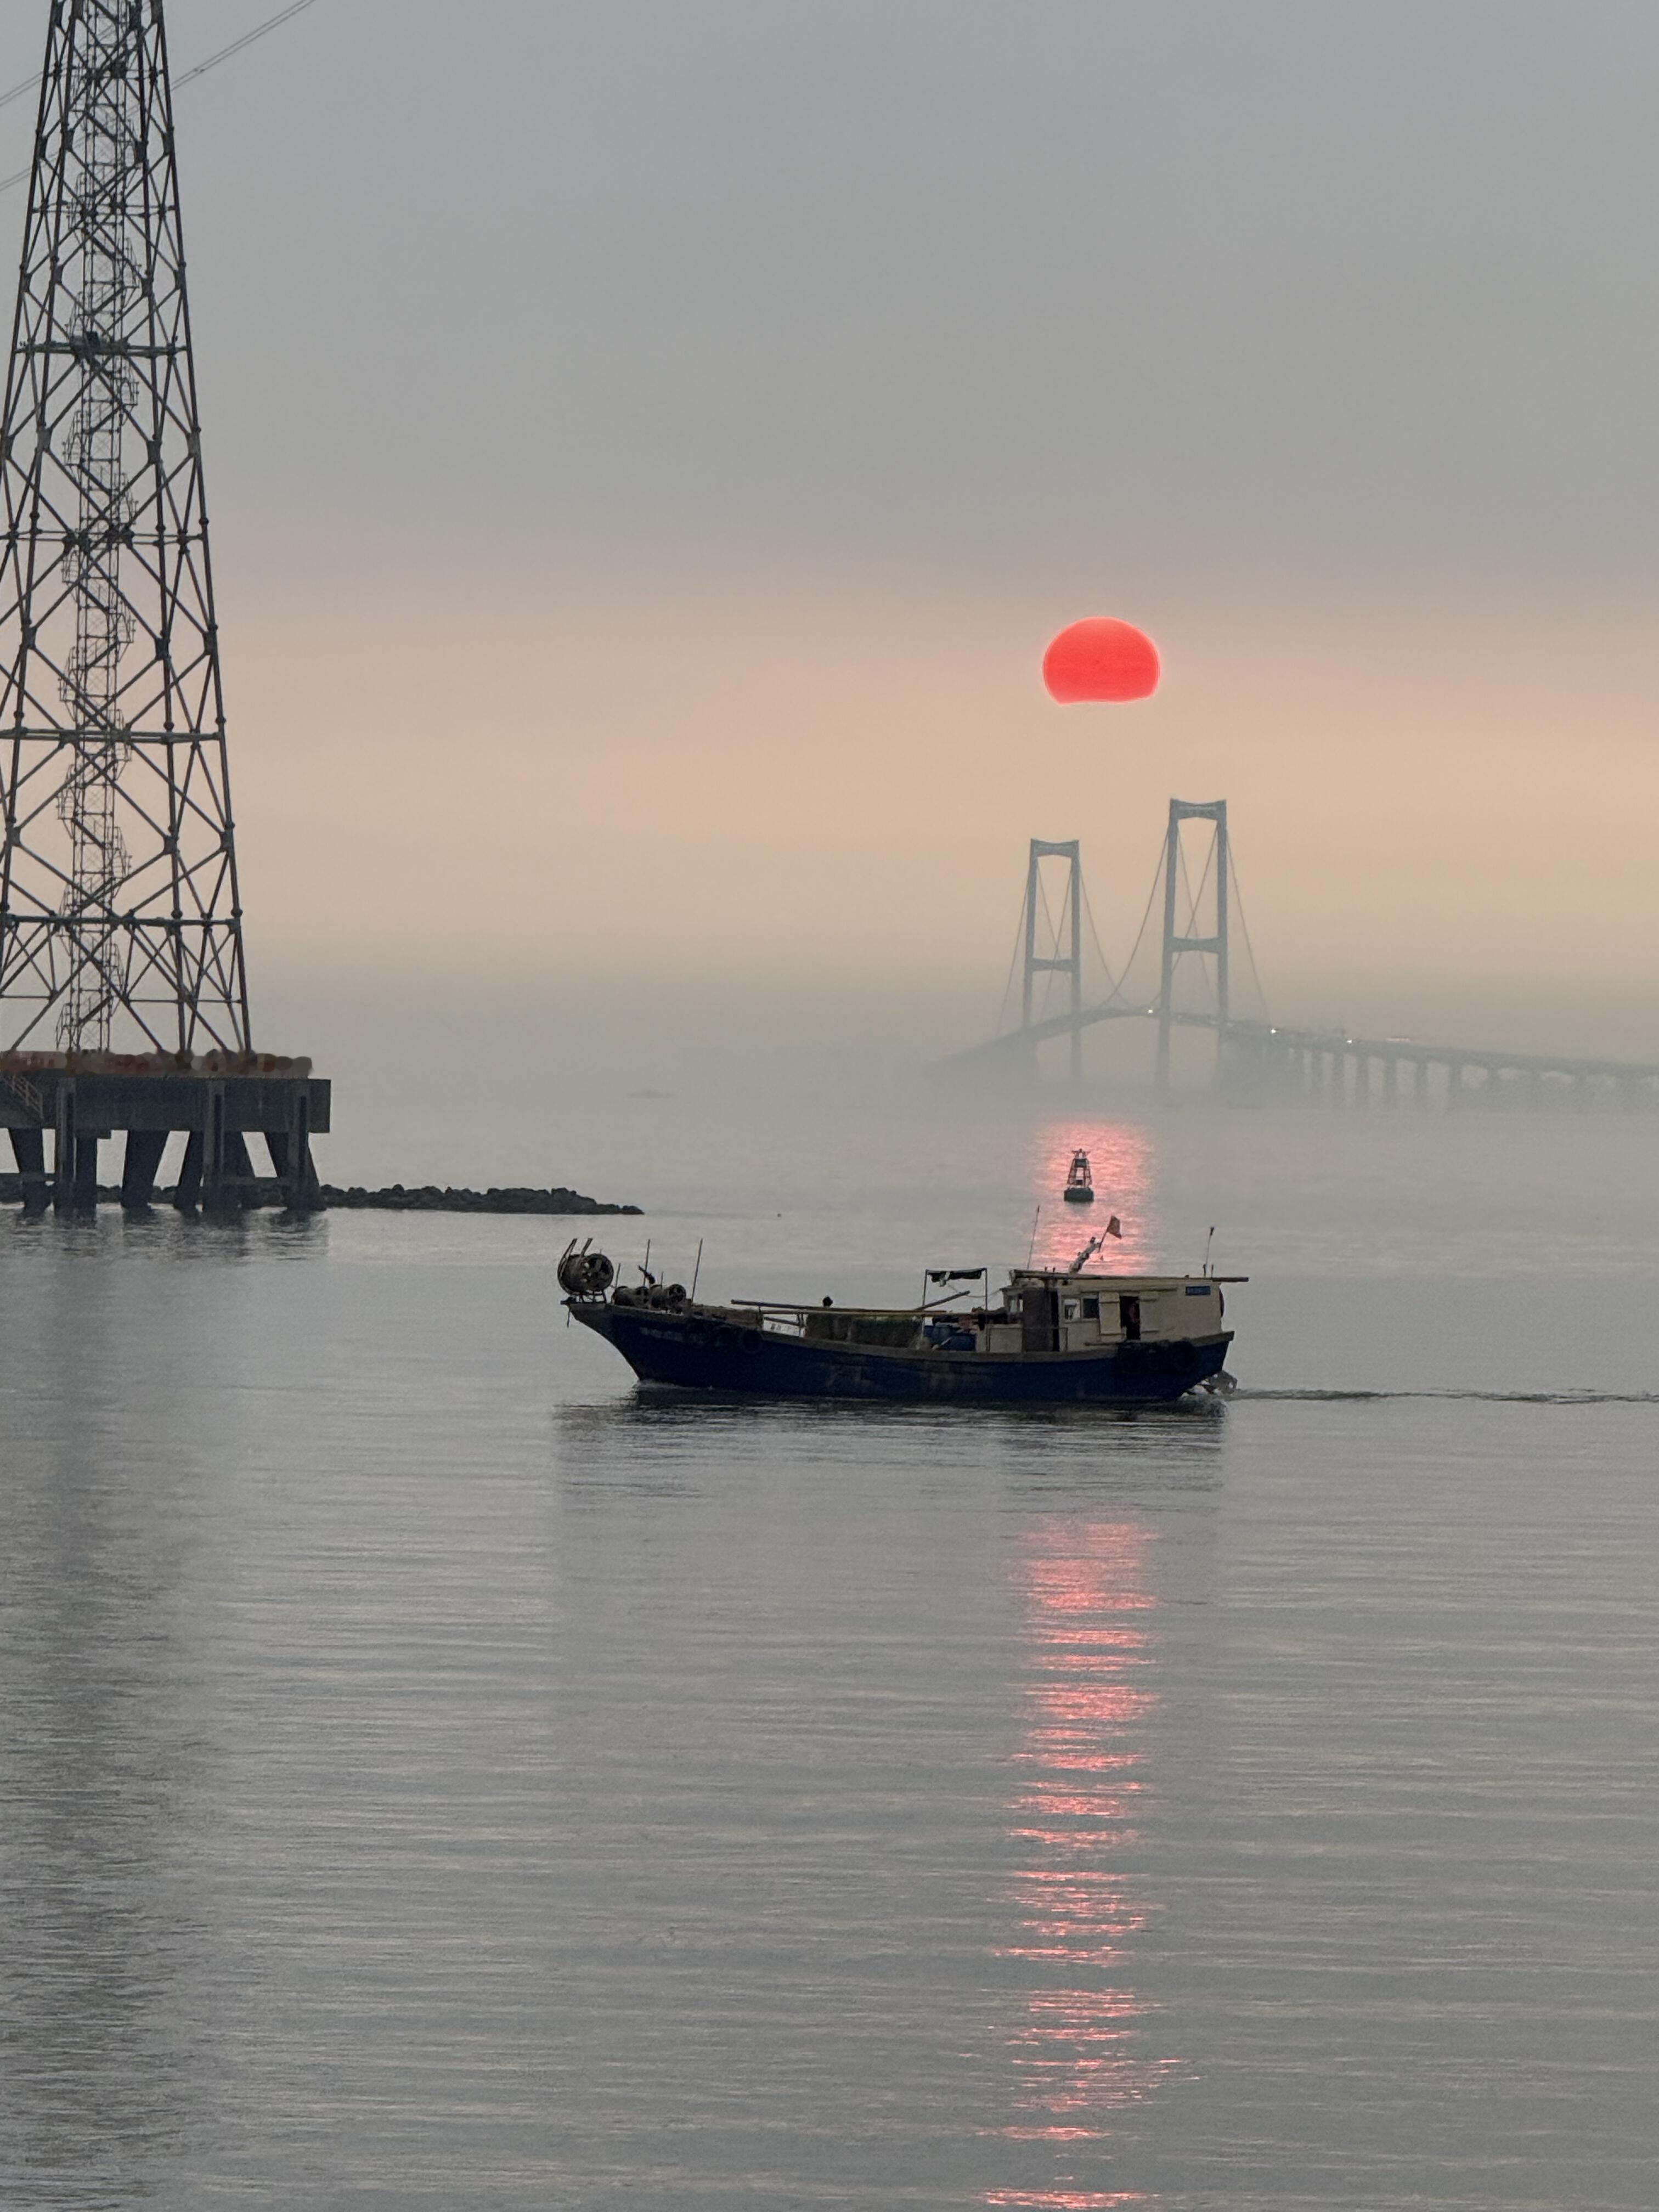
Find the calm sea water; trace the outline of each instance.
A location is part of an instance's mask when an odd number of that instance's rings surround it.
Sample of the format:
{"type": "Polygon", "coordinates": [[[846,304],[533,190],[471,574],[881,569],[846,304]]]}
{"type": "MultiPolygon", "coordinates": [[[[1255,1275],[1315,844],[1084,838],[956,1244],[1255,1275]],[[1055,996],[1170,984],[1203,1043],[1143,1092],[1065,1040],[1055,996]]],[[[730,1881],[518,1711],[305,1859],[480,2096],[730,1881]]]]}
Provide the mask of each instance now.
{"type": "Polygon", "coordinates": [[[646,1222],[601,1225],[620,1257],[641,1251],[717,1292],[913,1296],[921,1264],[994,1264],[1049,1251],[1078,1238],[1051,1196],[1072,1141],[1088,1143],[1129,1258],[1195,1266],[1214,1221],[1243,1390],[1226,1407],[1117,1419],[703,1405],[640,1393],[606,1346],[563,1326],[551,1277],[556,1224],[337,1217],[307,1227],[0,1224],[0,2202],[21,2206],[872,2207],[1641,2209],[1659,2203],[1659,1125],[1650,1120],[1188,1115],[1009,1117],[962,1109],[702,1109],[645,1098],[568,1124],[562,1171],[653,1206],[646,1222]]]}

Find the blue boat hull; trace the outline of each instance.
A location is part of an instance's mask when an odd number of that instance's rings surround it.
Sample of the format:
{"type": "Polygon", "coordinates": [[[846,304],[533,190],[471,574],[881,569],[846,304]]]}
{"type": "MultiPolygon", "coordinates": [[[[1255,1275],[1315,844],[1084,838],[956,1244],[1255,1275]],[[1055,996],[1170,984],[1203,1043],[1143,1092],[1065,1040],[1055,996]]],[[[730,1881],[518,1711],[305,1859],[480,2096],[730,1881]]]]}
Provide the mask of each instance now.
{"type": "Polygon", "coordinates": [[[971,1352],[890,1350],[807,1340],[704,1313],[678,1314],[574,1299],[567,1302],[573,1318],[612,1343],[642,1381],[714,1391],[794,1398],[963,1403],[989,1406],[1083,1404],[1139,1406],[1169,1403],[1222,1370],[1231,1331],[1196,1339],[1126,1342],[1096,1352],[990,1355],[971,1352]]]}

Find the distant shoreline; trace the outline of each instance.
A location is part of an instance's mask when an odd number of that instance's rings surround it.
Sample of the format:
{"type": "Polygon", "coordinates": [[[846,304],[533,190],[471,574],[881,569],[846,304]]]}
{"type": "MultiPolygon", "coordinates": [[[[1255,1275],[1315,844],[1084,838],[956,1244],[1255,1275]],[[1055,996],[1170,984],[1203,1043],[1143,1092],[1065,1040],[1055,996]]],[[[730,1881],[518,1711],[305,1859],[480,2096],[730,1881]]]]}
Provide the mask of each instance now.
{"type": "MultiPolygon", "coordinates": [[[[481,1191],[465,1188],[428,1186],[409,1188],[398,1185],[376,1189],[324,1184],[318,1196],[317,1212],[357,1210],[571,1218],[641,1215],[638,1206],[601,1201],[566,1188],[494,1187],[481,1191]]],[[[280,1186],[271,1180],[260,1180],[245,1191],[244,1211],[281,1209],[288,1203],[280,1186]]],[[[22,1204],[25,1195],[23,1177],[15,1173],[0,1175],[0,1204],[22,1204]]],[[[121,1194],[118,1186],[99,1186],[100,1205],[118,1206],[121,1194]]],[[[156,1190],[151,1204],[159,1209],[172,1206],[175,1192],[171,1187],[156,1190]]]]}

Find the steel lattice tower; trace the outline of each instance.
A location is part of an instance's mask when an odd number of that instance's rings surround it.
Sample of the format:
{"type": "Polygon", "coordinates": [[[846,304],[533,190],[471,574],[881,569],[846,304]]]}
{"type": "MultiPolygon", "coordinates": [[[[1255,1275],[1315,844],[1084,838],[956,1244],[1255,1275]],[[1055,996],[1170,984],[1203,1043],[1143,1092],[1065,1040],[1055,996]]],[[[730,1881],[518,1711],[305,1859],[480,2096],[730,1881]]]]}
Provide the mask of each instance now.
{"type": "Polygon", "coordinates": [[[5,538],[0,562],[0,801],[6,843],[0,861],[0,1049],[246,1054],[251,1040],[162,0],[52,0],[0,446],[5,538]]]}

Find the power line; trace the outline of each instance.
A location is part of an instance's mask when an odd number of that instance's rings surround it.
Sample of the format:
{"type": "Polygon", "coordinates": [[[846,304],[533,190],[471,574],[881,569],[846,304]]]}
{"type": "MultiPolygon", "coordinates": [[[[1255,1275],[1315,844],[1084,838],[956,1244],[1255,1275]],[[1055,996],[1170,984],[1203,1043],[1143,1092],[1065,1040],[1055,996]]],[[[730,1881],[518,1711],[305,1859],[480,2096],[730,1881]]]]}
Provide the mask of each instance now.
{"type": "Polygon", "coordinates": [[[290,0],[290,3],[173,81],[174,91],[194,81],[221,64],[242,52],[315,3],[315,0],[290,0]]]}
{"type": "MultiPolygon", "coordinates": [[[[174,91],[193,82],[252,46],[316,3],[314,0],[289,0],[290,3],[173,80],[174,91]]],[[[38,73],[0,95],[0,111],[39,87],[41,78],[38,73]]],[[[32,164],[0,181],[0,193],[5,192],[27,181],[32,173],[32,164]]]]}

